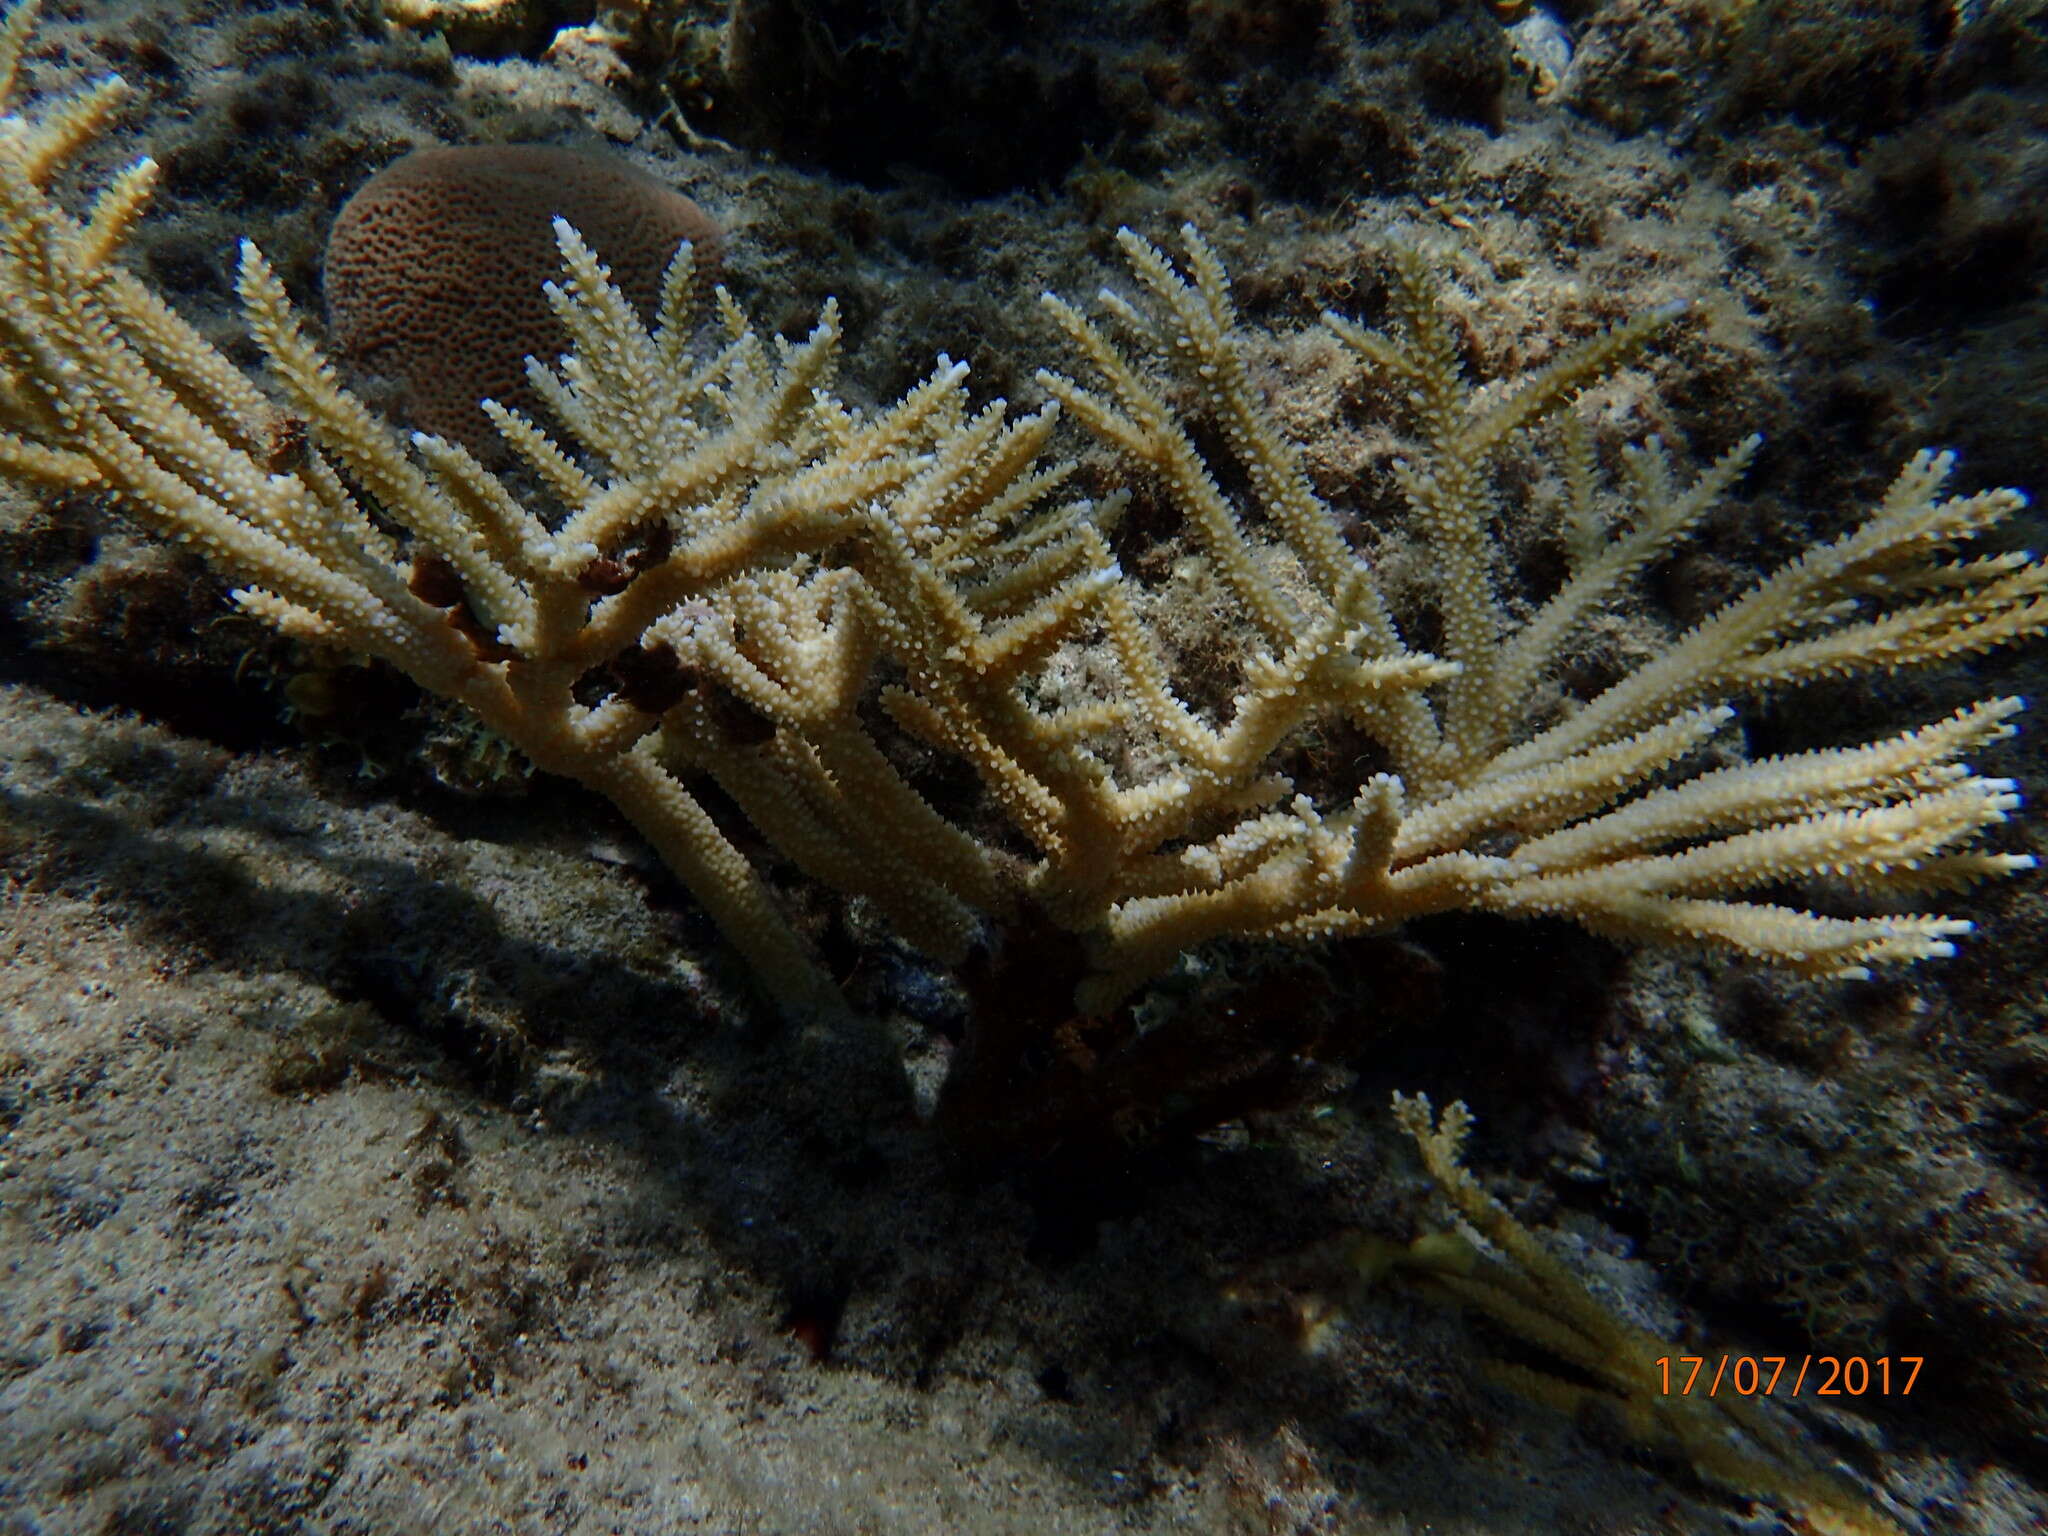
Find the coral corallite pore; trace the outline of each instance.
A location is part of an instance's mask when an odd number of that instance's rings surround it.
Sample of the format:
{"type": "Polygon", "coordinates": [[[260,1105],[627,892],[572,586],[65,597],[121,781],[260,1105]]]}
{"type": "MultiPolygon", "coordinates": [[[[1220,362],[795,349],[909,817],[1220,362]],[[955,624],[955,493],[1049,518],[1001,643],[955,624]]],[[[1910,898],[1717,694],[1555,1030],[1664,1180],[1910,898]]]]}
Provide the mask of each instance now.
{"type": "MultiPolygon", "coordinates": [[[[906,939],[946,964],[1001,932],[1070,934],[1062,1009],[1094,1018],[1086,1054],[1110,1081],[1119,1049],[1156,1060],[1163,1034],[1131,1029],[1123,1003],[1191,948],[1220,937],[1307,944],[1453,909],[1560,917],[1629,941],[1716,947],[1825,977],[1947,953],[1967,923],[1910,909],[1917,898],[2031,864],[1982,845],[2016,802],[2011,783],[1975,774],[1966,759],[2008,732],[2019,701],[1997,698],[1867,745],[1688,771],[1735,718],[1729,701],[1807,682],[1950,660],[2039,634],[2048,623],[2048,570],[2024,554],[1971,555],[1970,543],[2023,505],[2015,491],[1945,497],[1946,457],[1916,455],[1862,525],[1775,573],[1589,700],[1571,701],[1549,682],[1597,617],[1694,528],[1750,460],[1752,439],[1687,479],[1654,443],[1624,454],[1618,485],[1603,482],[1571,402],[1677,317],[1661,312],[1590,340],[1514,387],[1471,388],[1421,257],[1396,251],[1387,332],[1325,317],[1338,341],[1409,403],[1413,422],[1396,486],[1429,550],[1439,653],[1420,652],[1373,569],[1351,548],[1249,379],[1221,264],[1191,229],[1183,268],[1126,231],[1139,299],[1104,295],[1102,322],[1054,299],[1047,308],[1095,382],[1041,373],[1051,403],[1028,416],[969,401],[965,367],[945,359],[902,399],[862,412],[832,392],[837,306],[798,344],[760,336],[721,290],[712,349],[692,354],[693,250],[672,261],[646,323],[568,220],[553,221],[562,275],[546,292],[567,358],[526,370],[540,414],[483,405],[522,477],[501,479],[449,437],[398,436],[336,382],[256,249],[243,246],[239,290],[282,410],[117,262],[154,177],[147,160],[108,181],[82,219],[49,190],[122,99],[108,80],[0,129],[0,471],[64,491],[99,491],[233,575],[239,605],[291,635],[378,656],[471,710],[536,763],[598,789],[633,820],[785,1007],[835,1009],[836,988],[699,794],[711,782],[805,875],[866,901],[906,939]],[[1213,710],[1186,702],[1145,613],[1153,597],[1116,562],[1108,533],[1125,497],[1061,499],[1074,465],[1048,453],[1063,416],[1109,445],[1183,517],[1191,552],[1241,623],[1235,696],[1213,710]],[[1513,612],[1491,545],[1494,458],[1539,427],[1557,434],[1574,568],[1526,618],[1513,612]],[[966,762],[1014,837],[989,835],[990,814],[952,820],[923,795],[897,734],[966,762]],[[1319,801],[1282,770],[1305,736],[1335,721],[1376,744],[1357,778],[1319,801]],[[1830,917],[1770,897],[1811,876],[1858,891],[1864,910],[1830,917]],[[1229,494],[1195,445],[1194,418],[1232,462],[1229,494]],[[1120,679],[1077,695],[1078,676],[1120,679]]],[[[1019,1063],[1058,1021],[992,1007],[973,1020],[946,1092],[978,1106],[1029,1101],[1019,1063]]],[[[0,36],[8,88],[29,23],[21,6],[0,36]]],[[[1015,942],[998,962],[1038,966],[1049,951],[1015,942]]]]}

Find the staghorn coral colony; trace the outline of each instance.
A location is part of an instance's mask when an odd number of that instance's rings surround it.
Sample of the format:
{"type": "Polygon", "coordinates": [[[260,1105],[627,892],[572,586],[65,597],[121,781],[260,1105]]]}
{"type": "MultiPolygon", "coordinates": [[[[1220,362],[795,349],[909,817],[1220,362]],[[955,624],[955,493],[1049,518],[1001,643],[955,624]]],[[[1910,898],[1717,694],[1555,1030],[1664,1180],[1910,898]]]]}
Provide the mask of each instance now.
{"type": "MultiPolygon", "coordinates": [[[[2025,512],[2017,490],[1950,491],[1952,457],[1925,451],[1855,487],[1868,510],[1737,568],[1725,538],[1764,446],[1716,404],[1663,424],[1720,448],[1697,467],[1617,420],[1652,412],[1636,370],[1667,344],[1739,358],[1743,323],[1720,295],[1645,294],[1622,312],[1495,322],[1493,382],[1474,384],[1470,260],[1412,227],[1355,252],[1303,243],[1304,274],[1340,255],[1354,291],[1309,329],[1275,322],[1271,272],[1239,262],[1237,291],[1196,223],[1164,249],[1123,228],[1112,239],[1125,272],[1090,310],[1048,294],[1042,316],[1072,372],[1030,368],[1037,340],[997,365],[1018,412],[945,355],[920,379],[872,356],[900,338],[847,255],[877,237],[877,199],[849,192],[805,250],[856,275],[850,301],[761,325],[725,287],[705,295],[692,248],[620,277],[571,220],[555,219],[545,291],[563,342],[528,366],[529,397],[482,403],[496,457],[383,420],[314,342],[282,268],[244,240],[231,282],[263,368],[246,369],[128,268],[158,167],[102,157],[125,91],[103,79],[9,117],[0,188],[5,469],[62,500],[106,499],[228,574],[238,610],[312,657],[368,656],[622,811],[783,1012],[848,1041],[878,1004],[925,1024],[903,1047],[951,1154],[1027,1180],[1093,1178],[1151,1139],[1251,1125],[1337,1086],[1330,1069],[1384,1061],[1416,1023],[1487,1003],[1480,975],[1446,977],[1428,935],[1516,950],[1429,924],[1459,913],[1539,919],[1559,1009],[1600,961],[1557,922],[1649,950],[1614,1018],[1715,1061],[1719,987],[1773,1054],[1850,979],[1905,1015],[1930,1007],[1895,968],[1951,956],[1971,921],[1928,900],[2034,864],[2013,833],[2014,781],[1971,765],[2010,736],[2022,702],[2005,687],[1885,693],[1825,742],[1783,708],[1790,692],[1984,656],[2048,624],[2042,565],[2000,541],[2025,512]],[[1640,592],[1662,581],[1669,623],[1643,622],[1640,592]]],[[[1688,1464],[1705,1483],[1790,1510],[1817,1529],[1900,1530],[1907,1506],[1844,1477],[1777,1417],[1725,1421],[1660,1402],[1647,1368],[1661,1340],[1582,1288],[1456,1164],[1466,1118],[1401,1114],[1464,1219],[1533,1281],[1482,1271],[1461,1239],[1351,1266],[1456,1298],[1610,1392],[1508,1365],[1496,1378],[1688,1464]]],[[[989,118],[983,80],[935,102],[921,88],[970,6],[866,51],[847,40],[860,10],[735,6],[715,80],[685,34],[611,17],[596,28],[665,96],[668,129],[700,150],[741,154],[711,132],[864,180],[881,174],[832,123],[886,119],[864,154],[915,154],[931,114],[989,118]],[[831,104],[776,128],[775,100],[831,104]]],[[[1264,14],[1189,7],[1184,55],[1145,61],[1160,143],[1190,136],[1191,89],[1241,49],[1261,90],[1407,67],[1407,89],[1344,136],[1379,148],[1353,170],[1398,199],[1431,174],[1416,146],[1431,112],[1505,131],[1508,44],[1484,15],[1444,15],[1413,48],[1312,7],[1264,14]]],[[[1697,1250],[1698,1156],[1630,1086],[1595,1110],[1649,1143],[1611,1182],[1658,1216],[1652,1240],[1697,1250]]],[[[1105,226],[1149,199],[1143,150],[1112,164],[1046,138],[1027,167],[951,143],[925,168],[973,192],[1070,163],[1072,196],[1105,226]]],[[[1785,1286],[1817,1338],[1859,1337],[1873,1357],[1903,1338],[1821,1238],[1785,1286]]],[[[1218,108],[1257,182],[1297,192],[1321,151],[1218,108]]],[[[830,1355],[847,1285],[787,1271],[791,1336],[830,1355]]],[[[1056,49],[1046,88],[1111,119],[1130,107],[1056,49]]],[[[279,1079],[327,1086],[367,1069],[323,1043],[279,1079]]],[[[1987,1420],[2008,1436],[2039,1410],[2024,1369],[1987,1420]]],[[[1499,973],[1492,1010],[1526,1007],[1546,989],[1499,973]]],[[[1211,212],[1253,214],[1260,189],[1221,181],[1211,212]]],[[[2017,1244],[2036,1219],[2018,1187],[1997,1186],[2017,1244]]],[[[7,19],[9,79],[30,39],[31,6],[7,19]]],[[[1461,205],[1427,193],[1443,229],[1477,233],[1461,205]]],[[[1755,111],[1753,78],[1724,103],[1723,132],[1755,111]]],[[[513,1056],[547,1053],[515,1004],[513,1056]]],[[[422,1190],[448,1188],[468,1153],[449,1149],[422,1190]]],[[[1543,165],[1495,163],[1525,199],[1543,165]]],[[[1382,1303],[1344,1278],[1338,1316],[1382,1303]]],[[[1878,1120],[1901,1113],[1896,1085],[1867,1101],[1878,1120]]],[[[1573,98],[1553,56],[1539,96],[1573,98]]]]}
{"type": "MultiPolygon", "coordinates": [[[[1539,717],[1557,660],[1621,587],[1685,536],[1748,464],[1754,436],[1684,481],[1656,442],[1627,451],[1627,499],[1607,518],[1585,430],[1563,426],[1572,569],[1555,597],[1517,624],[1502,605],[1487,526],[1493,454],[1629,359],[1672,310],[1603,334],[1490,398],[1469,390],[1421,257],[1396,249],[1393,332],[1325,322],[1413,410],[1417,453],[1391,470],[1430,552],[1441,655],[1410,647],[1370,564],[1351,550],[1251,387],[1221,263],[1189,226],[1189,277],[1129,230],[1118,237],[1156,312],[1104,294],[1148,368],[1062,299],[1046,305],[1104,384],[1039,375],[1054,404],[1012,422],[1001,399],[974,410],[955,362],[871,416],[829,392],[841,327],[834,303],[802,344],[769,346],[721,289],[722,348],[690,355],[695,249],[679,236],[650,331],[571,222],[554,216],[564,276],[544,290],[574,350],[528,366],[532,391],[566,435],[495,399],[480,407],[539,488],[524,497],[449,438],[415,431],[409,457],[309,343],[267,261],[245,243],[237,288],[284,403],[282,412],[118,265],[155,171],[138,161],[76,222],[46,191],[122,97],[111,79],[16,127],[5,205],[9,432],[0,445],[9,472],[64,492],[102,491],[237,578],[236,604],[295,639],[366,653],[466,706],[539,765],[595,788],[625,811],[787,1008],[826,1006],[833,990],[689,784],[706,775],[806,874],[875,905],[912,945],[946,963],[1027,905],[1087,948],[1073,1006],[1102,1019],[1196,944],[1224,937],[1316,942],[1460,908],[1568,917],[1616,937],[1726,948],[1821,977],[1950,954],[1967,921],[1902,912],[1836,919],[1746,895],[1806,876],[1905,898],[2033,865],[1974,845],[2018,803],[2010,781],[1976,776],[1961,759],[2008,732],[2019,699],[1985,699],[1944,721],[1866,746],[1769,758],[1654,787],[1733,719],[1728,697],[1972,655],[2048,628],[2048,567],[1969,546],[2025,504],[2016,491],[1945,497],[1948,457],[1923,451],[1900,471],[1867,524],[1803,555],[1581,705],[1539,717]],[[1060,407],[1159,480],[1240,621],[1241,684],[1217,719],[1184,703],[1105,535],[1129,493],[1055,503],[1074,466],[1046,454],[1060,407]],[[1034,856],[1020,862],[936,812],[863,717],[871,702],[911,738],[965,760],[1034,856]],[[1365,734],[1388,766],[1320,807],[1276,766],[1304,729],[1335,717],[1365,734]],[[1105,633],[1119,669],[1114,691],[1048,709],[1048,669],[1090,629],[1105,633]],[[1194,391],[1248,492],[1229,499],[1158,380],[1170,368],[1194,391]]],[[[353,335],[366,263],[443,281],[399,243],[329,249],[353,335]]],[[[970,1036],[961,1070],[1015,1072],[980,1064],[1008,1017],[970,1036]]],[[[31,9],[10,18],[17,54],[31,9]]]]}

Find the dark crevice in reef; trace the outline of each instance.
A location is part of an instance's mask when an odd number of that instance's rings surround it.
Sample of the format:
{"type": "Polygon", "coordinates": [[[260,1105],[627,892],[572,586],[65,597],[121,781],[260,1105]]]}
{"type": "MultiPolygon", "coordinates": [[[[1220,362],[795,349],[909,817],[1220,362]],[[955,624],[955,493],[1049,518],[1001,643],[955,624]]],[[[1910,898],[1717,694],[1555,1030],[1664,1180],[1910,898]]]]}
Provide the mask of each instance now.
{"type": "Polygon", "coordinates": [[[874,186],[896,181],[905,169],[938,176],[968,195],[987,195],[1058,178],[1080,158],[1085,142],[1109,136],[1095,63],[1084,48],[1040,34],[1018,0],[945,0],[907,8],[890,0],[739,0],[726,33],[723,61],[727,88],[709,122],[720,132],[874,186]]]}

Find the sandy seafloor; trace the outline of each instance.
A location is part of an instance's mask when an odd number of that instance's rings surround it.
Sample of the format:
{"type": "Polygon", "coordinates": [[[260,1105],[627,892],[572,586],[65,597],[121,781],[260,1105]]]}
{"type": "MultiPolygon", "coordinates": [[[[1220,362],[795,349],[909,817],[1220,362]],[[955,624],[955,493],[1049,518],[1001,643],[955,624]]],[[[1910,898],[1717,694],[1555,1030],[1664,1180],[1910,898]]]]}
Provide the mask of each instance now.
{"type": "MultiPolygon", "coordinates": [[[[1980,926],[1960,959],[1863,984],[1800,984],[1731,962],[1623,952],[1565,929],[1444,921],[1403,936],[1424,987],[1316,1104],[1131,1155],[1083,1181],[961,1178],[919,1117],[947,1053],[945,987],[829,897],[790,891],[860,1007],[861,1026],[800,1032],[769,1019],[703,920],[609,809],[568,785],[480,778],[459,734],[391,678],[346,676],[348,707],[310,722],[285,689],[308,662],[224,608],[221,583],[94,503],[46,504],[8,488],[0,514],[0,1532],[1760,1532],[1789,1527],[1594,1422],[1571,1423],[1486,1383],[1498,1335],[1396,1289],[1333,1299],[1324,1250],[1355,1230],[1402,1239],[1445,1218],[1384,1110],[1394,1087],[1474,1104],[1474,1167],[1617,1308],[1696,1351],[1923,1357],[1915,1392],[1812,1414],[1813,1437],[1910,1531],[2024,1533],[2048,1523],[2048,1042],[2041,877],[1954,899],[1980,926]]],[[[670,123],[646,85],[548,37],[589,12],[545,5],[454,39],[384,34],[372,3],[51,0],[25,76],[31,94],[117,68],[141,89],[93,173],[149,151],[166,181],[132,262],[240,360],[228,254],[249,233],[317,316],[320,243],[347,193],[408,146],[464,141],[608,142],[692,193],[730,232],[725,281],[764,323],[797,334],[831,292],[846,305],[850,396],[892,397],[946,349],[1019,403],[1054,349],[1031,299],[1115,282],[1119,223],[1166,243],[1191,219],[1233,268],[1261,387],[1396,588],[1419,567],[1372,467],[1387,456],[1311,320],[1326,305],[1379,318],[1378,245],[1399,237],[1431,250],[1476,367],[1513,374],[1595,326],[1682,296],[1695,314],[1597,399],[1605,447],[1652,430],[1703,456],[1759,424],[1771,439],[1741,492],[1607,636],[1625,654],[1852,517],[1915,444],[1958,448],[1962,484],[2047,489],[2048,34],[2042,5],[1613,0],[1557,12],[1577,60],[1541,99],[1511,67],[1492,11],[1443,3],[743,5],[771,41],[806,19],[829,49],[721,63],[722,3],[668,7],[670,123]]],[[[1752,752],[1865,738],[1998,691],[2039,692],[2040,650],[1743,710],[1752,752]]],[[[1539,519],[1504,495],[1500,537],[1533,591],[1556,562],[1539,519]]],[[[1987,762],[2038,787],[2048,777],[2038,728],[1987,762]]],[[[1330,985],[1364,1011],[1366,967],[1329,955],[1330,985]]],[[[2042,822],[2024,812],[2001,845],[2042,851],[2042,822]]]]}

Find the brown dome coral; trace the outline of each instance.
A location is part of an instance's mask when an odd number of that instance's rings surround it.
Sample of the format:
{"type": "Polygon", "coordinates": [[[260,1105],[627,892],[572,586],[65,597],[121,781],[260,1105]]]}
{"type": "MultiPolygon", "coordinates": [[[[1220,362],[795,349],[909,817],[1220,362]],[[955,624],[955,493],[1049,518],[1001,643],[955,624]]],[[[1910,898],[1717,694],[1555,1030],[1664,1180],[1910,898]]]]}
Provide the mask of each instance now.
{"type": "Polygon", "coordinates": [[[614,157],[552,146],[466,146],[415,151],[372,177],[344,206],[329,237],[325,260],[325,298],[334,339],[355,362],[402,385],[409,424],[477,448],[489,448],[496,438],[476,403],[486,397],[528,412],[537,406],[523,375],[526,355],[552,360],[566,345],[541,288],[561,270],[551,220],[559,214],[576,227],[612,270],[614,281],[648,320],[654,316],[661,274],[682,239],[694,243],[700,273],[717,259],[720,228],[698,205],[650,175],[614,157]]]}

